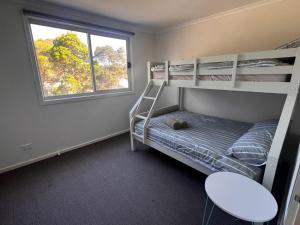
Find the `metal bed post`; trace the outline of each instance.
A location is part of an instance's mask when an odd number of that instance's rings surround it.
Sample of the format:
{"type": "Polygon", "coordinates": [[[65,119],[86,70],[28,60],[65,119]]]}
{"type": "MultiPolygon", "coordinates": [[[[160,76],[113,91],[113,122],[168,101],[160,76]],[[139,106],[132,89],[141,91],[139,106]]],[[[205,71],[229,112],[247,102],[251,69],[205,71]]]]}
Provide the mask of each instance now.
{"type": "Polygon", "coordinates": [[[147,81],[148,83],[151,79],[151,63],[149,60],[147,63],[147,75],[148,81],[147,81]]]}
{"type": "Polygon", "coordinates": [[[183,110],[184,106],[183,108],[184,104],[184,88],[182,87],[178,87],[178,100],[179,110],[183,110]]]}
{"type": "Polygon", "coordinates": [[[196,57],[194,60],[194,67],[193,76],[194,84],[196,87],[197,83],[197,70],[198,60],[196,57]]]}
{"type": "Polygon", "coordinates": [[[169,61],[165,61],[165,79],[167,86],[169,83],[169,61]]]}
{"type": "Polygon", "coordinates": [[[233,58],[233,62],[232,75],[231,84],[232,88],[235,88],[236,84],[236,79],[237,69],[238,59],[238,55],[234,55],[233,58]]]}

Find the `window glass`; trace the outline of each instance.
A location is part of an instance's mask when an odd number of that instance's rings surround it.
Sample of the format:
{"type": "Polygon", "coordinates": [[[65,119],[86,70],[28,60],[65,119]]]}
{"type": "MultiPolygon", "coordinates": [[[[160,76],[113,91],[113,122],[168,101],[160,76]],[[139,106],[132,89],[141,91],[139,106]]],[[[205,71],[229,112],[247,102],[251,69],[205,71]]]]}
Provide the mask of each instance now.
{"type": "Polygon", "coordinates": [[[127,49],[126,40],[108,37],[99,36],[95,35],[91,35],[91,41],[93,60],[94,71],[96,83],[96,89],[99,90],[117,89],[129,87],[128,82],[127,59],[127,49]]]}
{"type": "Polygon", "coordinates": [[[42,89],[44,97],[88,93],[93,92],[93,82],[90,63],[87,33],[80,32],[69,30],[34,24],[31,24],[31,31],[35,49],[42,89]]]}

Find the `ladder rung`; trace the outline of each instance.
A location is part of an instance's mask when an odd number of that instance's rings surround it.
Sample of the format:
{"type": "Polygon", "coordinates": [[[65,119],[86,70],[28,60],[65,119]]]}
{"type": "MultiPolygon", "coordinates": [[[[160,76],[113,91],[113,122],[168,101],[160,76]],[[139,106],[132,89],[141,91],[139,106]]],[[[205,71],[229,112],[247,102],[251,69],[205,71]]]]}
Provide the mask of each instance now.
{"type": "Polygon", "coordinates": [[[146,120],[147,117],[143,116],[139,114],[135,115],[135,117],[145,120],[146,120]]]}
{"type": "Polygon", "coordinates": [[[151,100],[155,100],[155,97],[145,96],[143,96],[143,98],[151,100]]]}
{"type": "Polygon", "coordinates": [[[134,132],[132,132],[132,135],[138,138],[142,139],[143,137],[143,136],[138,134],[134,132]]]}

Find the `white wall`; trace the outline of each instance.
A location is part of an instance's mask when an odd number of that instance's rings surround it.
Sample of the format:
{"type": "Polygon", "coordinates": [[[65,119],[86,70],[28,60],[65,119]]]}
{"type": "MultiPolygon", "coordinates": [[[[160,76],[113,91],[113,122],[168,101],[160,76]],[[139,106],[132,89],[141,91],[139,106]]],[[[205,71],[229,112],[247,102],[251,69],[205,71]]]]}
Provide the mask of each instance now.
{"type": "MultiPolygon", "coordinates": [[[[167,60],[198,57],[211,55],[226,54],[251,51],[267,50],[272,49],[283,43],[300,37],[300,31],[299,27],[300,21],[299,13],[300,7],[300,0],[284,0],[282,1],[273,1],[273,3],[216,16],[211,18],[199,21],[162,32],[156,35],[156,60],[167,60]]],[[[252,122],[266,118],[279,117],[284,98],[285,97],[277,95],[233,92],[219,91],[193,90],[186,90],[185,99],[185,107],[189,110],[222,117],[252,122]]],[[[296,120],[293,124],[293,131],[300,135],[300,118],[296,118],[296,120]]],[[[173,100],[174,90],[164,101],[173,100]]],[[[300,111],[300,104],[298,104],[296,114],[297,116],[300,111]]]]}
{"type": "Polygon", "coordinates": [[[143,32],[132,25],[120,23],[90,14],[44,4],[18,3],[14,3],[7,1],[0,1],[0,27],[1,31],[0,40],[0,108],[0,170],[10,166],[36,158],[57,151],[101,138],[128,129],[128,112],[144,88],[146,81],[146,62],[153,58],[154,39],[151,33],[143,32]],[[23,7],[53,14],[108,26],[129,30],[135,32],[132,42],[132,49],[135,94],[122,96],[68,103],[42,106],[39,103],[33,81],[33,75],[24,32],[21,11],[23,7]],[[20,151],[20,144],[33,143],[33,149],[26,151],[20,151]]]}

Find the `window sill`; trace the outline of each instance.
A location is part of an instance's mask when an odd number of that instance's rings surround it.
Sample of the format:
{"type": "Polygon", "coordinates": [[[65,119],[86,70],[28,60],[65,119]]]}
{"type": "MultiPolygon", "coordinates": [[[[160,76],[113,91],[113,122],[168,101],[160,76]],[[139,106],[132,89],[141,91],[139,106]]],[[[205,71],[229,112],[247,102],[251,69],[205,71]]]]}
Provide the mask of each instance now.
{"type": "Polygon", "coordinates": [[[135,93],[134,91],[130,90],[126,91],[115,92],[103,93],[92,93],[81,95],[75,95],[63,96],[59,96],[43,99],[40,100],[40,105],[46,105],[57,104],[74,102],[91,100],[96,99],[106,98],[113,97],[129,95],[134,95],[135,93]]]}

